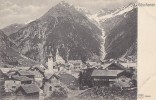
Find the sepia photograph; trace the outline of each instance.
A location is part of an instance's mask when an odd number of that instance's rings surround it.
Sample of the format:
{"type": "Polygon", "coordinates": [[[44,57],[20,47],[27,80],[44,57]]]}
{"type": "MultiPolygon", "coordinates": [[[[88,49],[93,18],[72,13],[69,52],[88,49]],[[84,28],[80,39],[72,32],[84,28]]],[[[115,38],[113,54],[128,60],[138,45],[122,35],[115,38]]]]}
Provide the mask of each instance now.
{"type": "Polygon", "coordinates": [[[0,0],[0,100],[137,100],[137,82],[137,58],[138,16],[138,4],[137,0],[0,0]]]}

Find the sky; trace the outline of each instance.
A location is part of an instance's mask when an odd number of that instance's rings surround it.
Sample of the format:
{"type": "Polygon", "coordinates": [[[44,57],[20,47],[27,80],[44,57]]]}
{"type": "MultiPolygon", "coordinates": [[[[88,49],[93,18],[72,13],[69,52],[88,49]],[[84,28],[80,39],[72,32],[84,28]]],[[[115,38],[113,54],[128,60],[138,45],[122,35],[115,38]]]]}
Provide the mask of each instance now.
{"type": "MultiPolygon", "coordinates": [[[[63,0],[60,0],[0,0],[0,29],[1,29],[11,24],[18,23],[28,23],[40,17],[49,10],[49,9],[57,4],[63,0]]],[[[89,11],[93,13],[97,12],[101,9],[104,8],[108,8],[112,9],[118,7],[125,6],[123,5],[128,5],[129,3],[136,2],[136,0],[64,0],[65,1],[76,6],[84,7],[89,10],[89,11]]]]}

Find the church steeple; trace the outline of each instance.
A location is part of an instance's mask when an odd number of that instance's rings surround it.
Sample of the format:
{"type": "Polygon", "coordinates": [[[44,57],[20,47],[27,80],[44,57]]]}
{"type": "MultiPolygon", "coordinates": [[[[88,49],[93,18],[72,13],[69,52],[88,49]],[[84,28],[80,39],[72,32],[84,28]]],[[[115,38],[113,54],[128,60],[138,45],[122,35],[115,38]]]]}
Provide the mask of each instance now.
{"type": "Polygon", "coordinates": [[[54,57],[53,56],[51,52],[50,52],[48,56],[48,58],[54,57]]]}
{"type": "Polygon", "coordinates": [[[58,49],[57,48],[56,55],[56,63],[60,64],[58,63],[63,64],[65,63],[64,59],[60,56],[58,49]]]}
{"type": "Polygon", "coordinates": [[[50,52],[48,56],[48,67],[46,71],[46,73],[53,73],[54,72],[53,69],[53,56],[51,52],[50,52]]]}

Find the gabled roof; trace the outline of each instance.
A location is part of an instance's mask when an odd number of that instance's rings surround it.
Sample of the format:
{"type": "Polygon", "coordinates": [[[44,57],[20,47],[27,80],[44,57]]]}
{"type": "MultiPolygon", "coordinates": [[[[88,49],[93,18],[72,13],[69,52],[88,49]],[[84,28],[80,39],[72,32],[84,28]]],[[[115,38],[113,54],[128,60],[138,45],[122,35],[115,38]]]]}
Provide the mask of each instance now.
{"type": "Polygon", "coordinates": [[[37,64],[39,65],[35,65],[29,68],[31,69],[28,70],[32,70],[37,69],[41,72],[44,73],[46,71],[44,69],[40,67],[42,65],[37,64]]]}
{"type": "Polygon", "coordinates": [[[10,71],[12,69],[10,68],[1,68],[1,71],[4,73],[6,73],[10,71]]]}
{"type": "Polygon", "coordinates": [[[39,93],[39,87],[37,85],[33,84],[26,84],[28,85],[23,85],[19,87],[16,91],[16,93],[22,89],[26,94],[28,94],[39,93]]]}
{"type": "Polygon", "coordinates": [[[107,67],[107,68],[111,66],[115,66],[121,68],[123,70],[127,69],[122,65],[119,63],[113,63],[111,64],[107,67]]]}
{"type": "Polygon", "coordinates": [[[49,57],[53,57],[53,55],[51,51],[48,56],[49,57]]]}
{"type": "Polygon", "coordinates": [[[53,74],[47,73],[49,74],[45,74],[45,79],[49,80],[50,79],[53,77],[56,77],[58,80],[59,77],[55,74],[51,73],[53,74]]]}
{"type": "Polygon", "coordinates": [[[91,75],[92,76],[104,76],[102,77],[107,76],[116,76],[120,73],[124,71],[120,70],[104,70],[97,69],[93,70],[93,71],[91,75]]]}
{"type": "Polygon", "coordinates": [[[25,76],[12,76],[12,79],[20,81],[31,81],[34,80],[25,76]]]}
{"type": "Polygon", "coordinates": [[[34,74],[33,75],[37,78],[38,77],[39,79],[39,77],[43,77],[45,75],[43,74],[38,71],[28,71],[34,74]],[[41,75],[42,75],[43,76],[41,76],[41,75]]]}
{"type": "Polygon", "coordinates": [[[20,71],[15,72],[18,73],[22,76],[25,76],[34,75],[32,72],[28,71],[24,71],[20,70],[20,71]]]}
{"type": "Polygon", "coordinates": [[[118,61],[121,62],[126,62],[126,59],[124,58],[118,58],[118,61]]]}

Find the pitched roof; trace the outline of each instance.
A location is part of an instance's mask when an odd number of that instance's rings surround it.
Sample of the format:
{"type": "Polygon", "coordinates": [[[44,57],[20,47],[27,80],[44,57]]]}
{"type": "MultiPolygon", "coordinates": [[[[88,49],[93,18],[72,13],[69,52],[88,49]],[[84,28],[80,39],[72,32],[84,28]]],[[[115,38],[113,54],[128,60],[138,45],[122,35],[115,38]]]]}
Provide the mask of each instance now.
{"type": "Polygon", "coordinates": [[[28,85],[23,85],[19,87],[16,91],[16,93],[21,89],[23,89],[26,94],[38,93],[39,91],[39,87],[37,85],[33,84],[26,84],[28,85]]]}
{"type": "Polygon", "coordinates": [[[28,71],[18,71],[16,72],[23,76],[32,75],[34,75],[32,72],[28,71]]]}
{"type": "Polygon", "coordinates": [[[1,68],[1,71],[4,73],[6,73],[10,71],[12,69],[10,68],[1,68]]]}
{"type": "Polygon", "coordinates": [[[107,67],[112,66],[116,66],[124,70],[126,69],[124,66],[119,63],[113,63],[111,64],[107,67]]]}
{"type": "Polygon", "coordinates": [[[110,64],[109,62],[109,64],[105,64],[103,65],[103,69],[105,69],[112,64],[110,64]]]}
{"type": "Polygon", "coordinates": [[[120,70],[104,70],[97,69],[93,70],[93,71],[91,75],[92,76],[116,76],[120,73],[124,71],[120,70]]]}
{"type": "Polygon", "coordinates": [[[34,80],[25,76],[12,76],[12,79],[20,81],[31,81],[34,80]]]}
{"type": "Polygon", "coordinates": [[[38,76],[38,78],[43,76],[45,75],[42,74],[38,71],[28,71],[34,74],[33,75],[37,78],[38,76]],[[42,75],[42,76],[41,76],[41,75],[42,75]]]}
{"type": "Polygon", "coordinates": [[[117,60],[120,62],[126,62],[126,59],[124,58],[118,58],[117,60]]]}
{"type": "Polygon", "coordinates": [[[37,64],[39,65],[35,65],[33,66],[28,70],[33,69],[31,70],[37,69],[41,72],[44,73],[46,71],[44,69],[40,67],[42,65],[37,64]]]}
{"type": "Polygon", "coordinates": [[[48,80],[53,77],[59,78],[56,74],[50,73],[46,74],[45,75],[45,79],[49,79],[48,80]]]}

